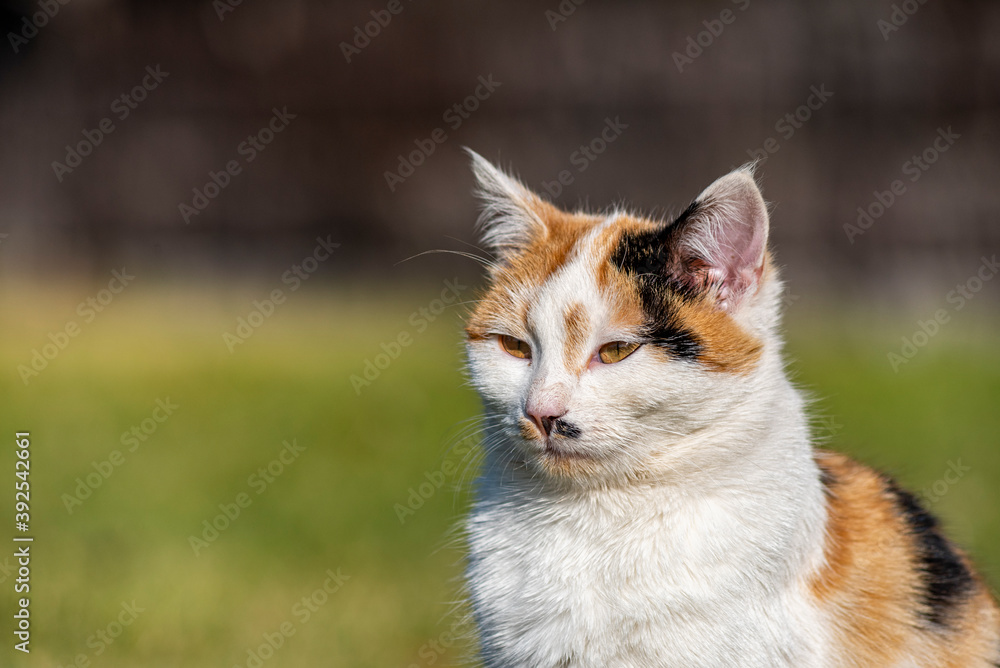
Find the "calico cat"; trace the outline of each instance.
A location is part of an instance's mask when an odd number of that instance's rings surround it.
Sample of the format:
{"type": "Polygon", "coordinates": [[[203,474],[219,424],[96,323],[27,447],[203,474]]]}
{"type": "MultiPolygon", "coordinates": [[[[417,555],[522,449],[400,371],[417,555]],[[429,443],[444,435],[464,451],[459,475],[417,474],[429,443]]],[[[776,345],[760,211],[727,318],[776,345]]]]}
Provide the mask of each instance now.
{"type": "Polygon", "coordinates": [[[472,155],[484,208],[480,224],[490,253],[489,284],[466,324],[468,367],[486,412],[486,460],[466,527],[469,545],[467,584],[485,665],[492,668],[724,667],[1000,667],[1000,611],[965,556],[943,536],[935,519],[892,479],[838,454],[813,449],[803,399],[785,374],[778,324],[782,285],[767,249],[768,213],[749,166],[715,181],[673,222],[651,220],[618,210],[602,215],[562,212],[480,157],[472,155]]]}

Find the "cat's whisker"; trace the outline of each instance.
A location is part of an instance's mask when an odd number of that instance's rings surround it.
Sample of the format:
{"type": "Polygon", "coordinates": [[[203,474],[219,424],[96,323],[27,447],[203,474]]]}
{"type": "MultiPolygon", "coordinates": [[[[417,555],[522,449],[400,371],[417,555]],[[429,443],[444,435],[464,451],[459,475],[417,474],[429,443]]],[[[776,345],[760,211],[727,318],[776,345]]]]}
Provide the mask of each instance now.
{"type": "Polygon", "coordinates": [[[488,255],[494,261],[498,261],[497,256],[493,253],[492,253],[478,245],[469,242],[450,235],[444,235],[445,237],[466,245],[474,249],[480,253],[484,255],[488,255]]]}
{"type": "Polygon", "coordinates": [[[450,254],[472,259],[488,269],[494,270],[498,267],[495,262],[483,257],[464,251],[460,251],[449,249],[431,249],[416,254],[399,261],[394,266],[398,265],[429,254],[450,254]]]}

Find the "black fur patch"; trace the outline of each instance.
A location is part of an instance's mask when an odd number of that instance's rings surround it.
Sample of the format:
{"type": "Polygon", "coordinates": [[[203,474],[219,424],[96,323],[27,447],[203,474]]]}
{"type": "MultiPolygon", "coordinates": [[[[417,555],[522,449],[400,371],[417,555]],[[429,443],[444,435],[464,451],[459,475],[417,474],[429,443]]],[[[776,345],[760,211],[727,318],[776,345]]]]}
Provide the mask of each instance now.
{"type": "Polygon", "coordinates": [[[686,328],[680,323],[665,291],[667,288],[654,279],[640,278],[638,280],[643,309],[647,316],[646,335],[652,343],[669,351],[680,359],[696,360],[701,352],[701,345],[695,334],[686,328]]]}
{"type": "Polygon", "coordinates": [[[886,479],[886,488],[894,497],[898,510],[905,519],[916,546],[918,565],[923,585],[922,598],[923,607],[922,616],[933,625],[947,628],[949,613],[967,598],[974,591],[974,581],[971,573],[949,542],[942,534],[937,520],[923,508],[912,494],[902,489],[891,479],[886,479]]]}
{"type": "Polygon", "coordinates": [[[824,494],[829,498],[835,494],[833,487],[838,483],[838,481],[834,474],[820,463],[818,465],[820,472],[820,481],[823,487],[824,494]]]}
{"type": "Polygon", "coordinates": [[[554,433],[569,438],[579,438],[582,432],[578,427],[562,419],[556,419],[554,422],[554,433]]]}
{"type": "Polygon", "coordinates": [[[610,259],[613,266],[632,277],[636,282],[646,320],[646,335],[653,344],[663,348],[682,359],[695,360],[701,351],[701,345],[696,336],[681,324],[671,303],[671,296],[692,297],[689,288],[676,276],[677,260],[672,253],[677,236],[690,216],[697,210],[698,203],[693,203],[676,221],[660,228],[637,233],[627,233],[623,235],[610,259]]]}

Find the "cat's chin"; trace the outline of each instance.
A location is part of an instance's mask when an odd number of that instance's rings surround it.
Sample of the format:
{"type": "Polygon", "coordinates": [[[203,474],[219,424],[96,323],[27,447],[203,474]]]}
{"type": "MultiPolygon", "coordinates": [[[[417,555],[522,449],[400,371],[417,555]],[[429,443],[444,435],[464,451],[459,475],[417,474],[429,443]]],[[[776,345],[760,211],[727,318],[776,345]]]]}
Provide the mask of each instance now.
{"type": "Polygon", "coordinates": [[[568,437],[557,434],[544,437],[525,420],[516,421],[516,427],[505,429],[507,440],[512,446],[509,456],[509,463],[516,464],[515,468],[532,479],[545,479],[567,483],[572,487],[579,485],[601,484],[614,476],[608,467],[610,463],[601,453],[581,446],[579,437],[568,437]]]}
{"type": "Polygon", "coordinates": [[[546,453],[536,459],[536,468],[540,469],[543,474],[555,478],[576,480],[595,477],[599,471],[598,463],[592,458],[584,456],[570,456],[546,453]]]}
{"type": "Polygon", "coordinates": [[[580,459],[593,459],[590,455],[574,450],[565,447],[557,441],[549,441],[545,443],[543,454],[550,457],[557,458],[580,459]]]}
{"type": "Polygon", "coordinates": [[[526,458],[536,472],[546,476],[561,479],[576,479],[591,478],[599,475],[602,469],[598,458],[577,449],[569,449],[557,439],[544,442],[534,441],[526,444],[530,452],[526,458]]]}

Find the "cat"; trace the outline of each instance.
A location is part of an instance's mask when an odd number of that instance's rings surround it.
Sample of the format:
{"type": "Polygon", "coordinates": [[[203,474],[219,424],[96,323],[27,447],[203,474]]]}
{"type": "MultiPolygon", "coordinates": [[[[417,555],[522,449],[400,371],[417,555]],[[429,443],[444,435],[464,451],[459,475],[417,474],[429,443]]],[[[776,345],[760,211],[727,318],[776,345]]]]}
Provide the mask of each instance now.
{"type": "Polygon", "coordinates": [[[782,285],[767,249],[769,216],[750,165],[717,179],[672,223],[648,219],[618,209],[601,215],[563,212],[470,150],[483,208],[480,222],[489,260],[487,287],[467,320],[467,368],[485,408],[485,462],[465,527],[468,544],[466,583],[483,662],[488,668],[821,667],[1000,667],[1000,610],[964,554],[944,538],[935,519],[889,477],[836,453],[813,449],[803,397],[787,378],[778,328],[782,285]]]}

